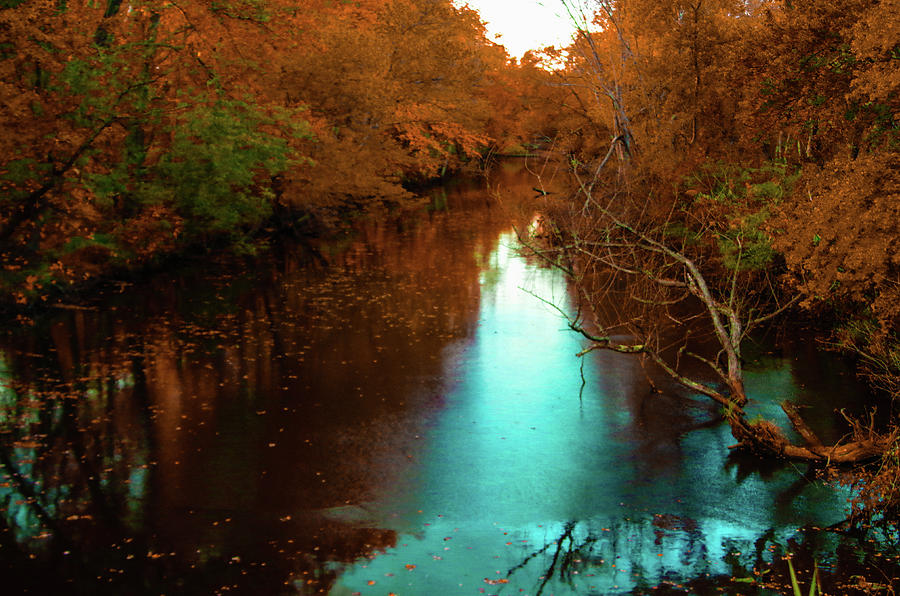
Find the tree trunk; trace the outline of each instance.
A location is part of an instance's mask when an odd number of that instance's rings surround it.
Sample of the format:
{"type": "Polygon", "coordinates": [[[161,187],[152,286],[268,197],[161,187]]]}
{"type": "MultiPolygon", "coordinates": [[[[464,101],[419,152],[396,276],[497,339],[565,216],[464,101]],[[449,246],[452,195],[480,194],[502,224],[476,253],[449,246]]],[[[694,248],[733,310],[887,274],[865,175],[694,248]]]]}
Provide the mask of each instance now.
{"type": "Polygon", "coordinates": [[[816,462],[827,464],[853,464],[866,462],[882,456],[894,440],[894,435],[882,435],[869,431],[868,436],[857,437],[851,442],[826,446],[806,424],[793,404],[785,401],[780,405],[793,426],[803,439],[805,445],[795,445],[786,437],[776,425],[768,421],[748,423],[742,410],[734,410],[728,419],[733,436],[740,442],[730,448],[747,450],[759,455],[799,461],[816,462]]]}

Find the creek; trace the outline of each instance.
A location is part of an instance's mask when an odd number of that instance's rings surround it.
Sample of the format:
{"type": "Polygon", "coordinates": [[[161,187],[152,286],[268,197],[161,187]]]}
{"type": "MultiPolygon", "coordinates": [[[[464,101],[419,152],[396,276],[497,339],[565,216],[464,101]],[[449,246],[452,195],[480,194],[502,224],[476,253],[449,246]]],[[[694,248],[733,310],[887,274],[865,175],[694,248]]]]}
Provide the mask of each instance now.
{"type": "MultiPolygon", "coordinates": [[[[806,467],[755,461],[728,453],[733,440],[716,407],[654,376],[663,394],[651,393],[647,373],[633,356],[599,352],[575,358],[584,345],[546,301],[571,310],[571,292],[562,274],[520,254],[513,226],[525,229],[534,217],[534,188],[553,176],[537,179],[517,162],[509,162],[484,179],[459,180],[435,190],[429,207],[406,218],[362,221],[347,239],[317,244],[318,255],[286,245],[249,265],[242,259],[188,264],[136,284],[123,284],[78,307],[61,309],[24,327],[9,321],[0,341],[0,580],[15,593],[209,593],[373,595],[693,593],[776,593],[761,586],[787,574],[782,556],[792,553],[804,578],[816,560],[827,585],[836,586],[859,573],[876,582],[882,554],[851,538],[824,529],[847,516],[849,491],[821,482],[806,467]]],[[[809,421],[824,439],[838,438],[843,431],[837,408],[869,398],[849,367],[805,336],[747,346],[747,391],[757,411],[786,425],[776,403],[785,397],[812,406],[809,421]]]]}

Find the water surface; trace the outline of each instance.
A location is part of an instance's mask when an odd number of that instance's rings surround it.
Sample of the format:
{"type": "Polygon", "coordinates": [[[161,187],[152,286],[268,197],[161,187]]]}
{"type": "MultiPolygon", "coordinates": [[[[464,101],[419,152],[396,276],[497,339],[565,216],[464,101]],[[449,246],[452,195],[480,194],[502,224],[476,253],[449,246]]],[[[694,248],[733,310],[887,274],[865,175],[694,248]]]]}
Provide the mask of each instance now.
{"type": "MultiPolygon", "coordinates": [[[[329,594],[580,594],[759,591],[753,572],[784,575],[780,556],[793,551],[815,557],[826,572],[865,566],[872,555],[833,533],[818,531],[844,518],[848,493],[820,482],[802,466],[761,464],[729,456],[730,434],[714,406],[655,377],[664,394],[651,393],[645,370],[630,356],[596,352],[582,360],[573,356],[585,346],[547,302],[567,311],[573,307],[565,278],[522,255],[513,226],[525,229],[535,214],[534,178],[517,163],[495,171],[489,181],[468,179],[435,191],[431,207],[405,219],[363,222],[343,241],[318,244],[319,255],[288,245],[256,262],[195,263],[137,285],[124,285],[85,307],[65,309],[28,327],[12,327],[0,341],[0,464],[0,565],[7,584],[36,592],[329,594]]],[[[816,429],[824,436],[840,434],[834,408],[862,390],[837,360],[812,350],[781,353],[764,344],[747,374],[749,394],[759,412],[778,417],[776,402],[786,397],[817,405],[816,429]]]]}

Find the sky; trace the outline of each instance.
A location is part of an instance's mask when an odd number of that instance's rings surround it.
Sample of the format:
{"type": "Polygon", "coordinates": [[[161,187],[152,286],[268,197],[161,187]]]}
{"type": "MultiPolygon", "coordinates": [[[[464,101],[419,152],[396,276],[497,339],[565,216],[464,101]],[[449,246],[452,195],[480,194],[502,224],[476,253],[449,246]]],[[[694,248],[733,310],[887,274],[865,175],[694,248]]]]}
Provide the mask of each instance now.
{"type": "Polygon", "coordinates": [[[467,4],[478,11],[488,30],[488,37],[504,45],[511,56],[520,57],[529,49],[535,49],[549,45],[567,45],[574,30],[574,26],[567,16],[560,0],[456,0],[457,5],[467,4]],[[500,34],[501,38],[496,38],[495,34],[500,34]]]}

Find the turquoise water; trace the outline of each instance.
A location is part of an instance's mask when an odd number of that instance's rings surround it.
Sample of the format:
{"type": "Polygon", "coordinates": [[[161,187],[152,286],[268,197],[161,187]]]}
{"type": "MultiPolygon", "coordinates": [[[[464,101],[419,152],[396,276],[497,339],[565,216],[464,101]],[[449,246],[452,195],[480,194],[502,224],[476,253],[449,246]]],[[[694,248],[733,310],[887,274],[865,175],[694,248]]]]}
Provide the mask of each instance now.
{"type": "MultiPolygon", "coordinates": [[[[525,229],[534,217],[533,180],[516,165],[494,172],[489,193],[482,179],[439,188],[432,208],[400,221],[362,221],[354,235],[307,250],[286,245],[259,260],[189,263],[177,271],[105,292],[94,301],[21,326],[12,324],[0,342],[0,457],[0,577],[6,585],[38,593],[184,593],[435,595],[472,594],[763,593],[787,574],[782,555],[794,553],[802,574],[817,560],[832,587],[871,570],[872,555],[852,539],[819,530],[844,518],[848,492],[822,483],[804,467],[757,462],[729,455],[733,440],[716,407],[673,386],[626,355],[598,352],[575,358],[584,345],[559,314],[574,307],[565,278],[522,255],[512,226],[525,229]],[[647,374],[664,392],[652,394],[647,374]]],[[[748,347],[750,408],[777,418],[780,399],[817,404],[810,419],[825,438],[842,433],[834,410],[850,397],[868,399],[842,363],[796,338],[785,350],[770,342],[748,347]]]]}
{"type": "MultiPolygon", "coordinates": [[[[343,566],[331,594],[430,594],[520,593],[589,594],[627,593],[663,584],[687,584],[698,577],[731,575],[735,559],[750,568],[757,560],[773,562],[775,545],[784,545],[804,525],[828,526],[843,519],[848,493],[805,478],[805,471],[788,465],[767,475],[741,473],[738,464],[728,462],[728,445],[734,443],[727,426],[717,423],[716,411],[698,399],[652,395],[636,360],[626,355],[591,353],[583,371],[574,355],[584,347],[582,339],[567,329],[559,313],[536,296],[572,311],[565,280],[557,271],[535,266],[519,255],[514,233],[503,233],[488,261],[490,267],[482,276],[482,298],[474,336],[447,350],[444,376],[451,381],[444,403],[422,436],[423,447],[397,489],[366,508],[398,533],[397,545],[354,565],[343,566]],[[563,570],[561,547],[570,560],[563,570]]],[[[768,369],[747,375],[751,396],[764,400],[759,408],[767,410],[766,394],[787,395],[799,393],[788,362],[770,362],[768,369]]]]}

